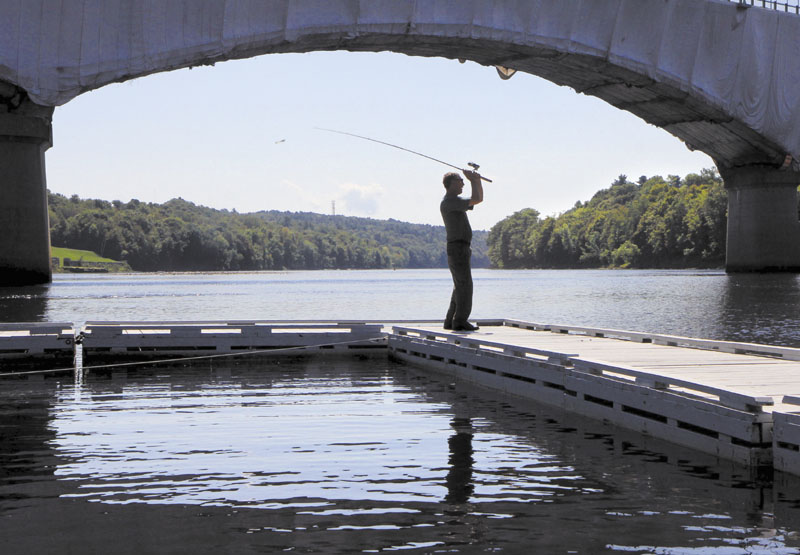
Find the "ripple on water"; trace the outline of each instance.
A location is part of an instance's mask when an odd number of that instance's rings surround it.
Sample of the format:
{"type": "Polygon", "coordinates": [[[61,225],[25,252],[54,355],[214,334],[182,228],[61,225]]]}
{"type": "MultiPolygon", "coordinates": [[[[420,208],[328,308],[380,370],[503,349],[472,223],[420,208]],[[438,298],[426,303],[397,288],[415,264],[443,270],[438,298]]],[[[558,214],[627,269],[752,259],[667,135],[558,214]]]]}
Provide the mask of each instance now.
{"type": "Polygon", "coordinates": [[[19,530],[32,532],[13,535],[21,551],[36,552],[36,513],[55,510],[66,526],[74,527],[73,546],[92,534],[107,542],[125,523],[146,522],[168,541],[186,542],[187,526],[193,533],[192,550],[210,552],[221,540],[242,547],[241,552],[295,549],[321,552],[378,551],[459,552],[477,548],[514,552],[535,545],[541,552],[596,551],[737,553],[762,552],[798,553],[798,509],[781,504],[781,523],[763,508],[765,486],[731,487],[746,478],[702,456],[588,421],[527,404],[520,405],[383,360],[324,362],[286,360],[276,363],[195,369],[164,369],[130,372],[126,380],[90,376],[86,383],[60,382],[36,393],[0,391],[0,417],[27,411],[38,416],[20,425],[16,437],[29,438],[16,446],[6,445],[2,460],[17,473],[0,476],[0,533],[19,530]],[[102,517],[108,529],[91,525],[102,517]]]}

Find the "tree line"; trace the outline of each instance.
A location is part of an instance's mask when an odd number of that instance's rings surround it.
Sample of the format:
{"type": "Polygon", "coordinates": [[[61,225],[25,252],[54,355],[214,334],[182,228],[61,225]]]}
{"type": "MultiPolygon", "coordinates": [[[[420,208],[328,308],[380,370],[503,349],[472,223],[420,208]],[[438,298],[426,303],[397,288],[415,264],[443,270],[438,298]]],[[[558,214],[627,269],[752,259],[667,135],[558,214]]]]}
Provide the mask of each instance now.
{"type": "Polygon", "coordinates": [[[491,266],[499,268],[587,268],[610,267],[657,268],[717,267],[724,266],[727,217],[727,197],[722,180],[715,169],[704,169],[699,174],[693,173],[682,178],[672,175],[665,178],[641,176],[636,183],[630,182],[626,175],[621,175],[606,189],[600,190],[586,203],[579,202],[571,209],[557,216],[542,217],[537,210],[530,208],[519,211],[497,223],[489,232],[488,243],[491,266]]]}
{"type": "MultiPolygon", "coordinates": [[[[48,193],[52,245],[89,250],[110,258],[127,261],[135,271],[191,271],[416,268],[447,267],[444,227],[388,220],[307,213],[264,211],[245,214],[199,206],[179,198],[162,204],[97,200],[48,193]]],[[[641,177],[634,183],[622,174],[607,188],[599,191],[589,200],[559,215],[543,217],[533,207],[521,210],[495,224],[489,232],[475,231],[473,239],[473,266],[503,268],[578,268],[619,267],[648,268],[715,267],[724,266],[727,213],[727,198],[722,180],[714,168],[685,176],[641,177]]]]}
{"type": "MultiPolygon", "coordinates": [[[[205,271],[416,268],[447,267],[445,227],[336,215],[266,211],[245,214],[199,206],[182,199],[174,199],[162,204],[141,202],[135,199],[129,202],[82,199],[75,195],[70,197],[48,192],[51,245],[94,251],[102,256],[127,262],[135,271],[205,271]]],[[[484,267],[489,265],[485,231],[476,231],[473,240],[473,266],[484,267]]]]}

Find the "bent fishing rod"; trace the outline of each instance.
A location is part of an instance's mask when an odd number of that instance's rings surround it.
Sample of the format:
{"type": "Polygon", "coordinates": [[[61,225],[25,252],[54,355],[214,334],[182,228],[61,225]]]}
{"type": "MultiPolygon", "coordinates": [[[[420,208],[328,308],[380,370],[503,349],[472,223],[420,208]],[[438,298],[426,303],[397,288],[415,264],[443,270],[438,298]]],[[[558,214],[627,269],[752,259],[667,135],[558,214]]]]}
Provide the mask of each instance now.
{"type": "MultiPolygon", "coordinates": [[[[393,144],[368,137],[342,131],[332,129],[316,127],[316,129],[354,137],[388,146],[426,158],[447,166],[461,171],[465,171],[464,169],[457,166],[425,154],[415,151],[393,144]]],[[[476,174],[480,166],[477,164],[469,161],[467,165],[471,167],[476,174]]],[[[492,180],[479,174],[478,175],[481,179],[492,184],[492,180]]]]}

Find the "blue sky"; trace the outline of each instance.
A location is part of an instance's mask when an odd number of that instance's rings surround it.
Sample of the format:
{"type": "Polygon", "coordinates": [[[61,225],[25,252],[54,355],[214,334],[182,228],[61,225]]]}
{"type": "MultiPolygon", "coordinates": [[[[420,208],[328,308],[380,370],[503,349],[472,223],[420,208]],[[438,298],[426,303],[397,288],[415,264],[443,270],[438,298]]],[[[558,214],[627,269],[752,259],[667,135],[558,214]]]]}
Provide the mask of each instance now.
{"type": "Polygon", "coordinates": [[[468,62],[379,53],[319,52],[272,55],[153,75],[86,93],[56,109],[53,119],[54,146],[46,152],[48,188],[56,193],[109,200],[163,202],[177,196],[201,205],[247,212],[270,209],[330,213],[335,202],[335,213],[440,225],[438,204],[443,192],[441,177],[449,168],[390,147],[315,129],[332,128],[396,144],[460,166],[473,160],[494,183],[485,185],[485,202],[470,215],[474,229],[486,229],[517,210],[532,207],[547,215],[560,213],[589,198],[623,173],[633,180],[642,175],[684,175],[714,165],[706,154],[689,151],[678,139],[624,111],[534,76],[519,73],[503,82],[492,68],[468,62]]]}

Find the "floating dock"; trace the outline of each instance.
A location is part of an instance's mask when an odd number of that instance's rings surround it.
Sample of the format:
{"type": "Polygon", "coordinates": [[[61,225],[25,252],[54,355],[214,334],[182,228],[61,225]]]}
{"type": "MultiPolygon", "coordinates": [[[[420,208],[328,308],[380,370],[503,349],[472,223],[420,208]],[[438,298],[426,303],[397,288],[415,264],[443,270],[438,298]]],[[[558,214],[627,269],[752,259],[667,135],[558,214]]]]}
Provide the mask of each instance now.
{"type": "Polygon", "coordinates": [[[480,331],[465,334],[449,332],[438,326],[393,326],[387,345],[392,357],[470,382],[597,419],[753,467],[771,467],[800,476],[800,349],[581,327],[549,325],[510,320],[482,321],[480,331]]]}
{"type": "Polygon", "coordinates": [[[24,369],[44,365],[72,365],[74,360],[75,344],[74,324],[70,323],[0,323],[0,372],[12,369],[24,369]]]}
{"type": "Polygon", "coordinates": [[[313,321],[89,322],[79,328],[66,323],[0,325],[0,371],[4,377],[28,368],[35,362],[52,366],[65,362],[90,369],[106,363],[140,361],[156,364],[185,359],[224,356],[272,356],[282,354],[381,354],[450,376],[525,399],[554,406],[753,467],[767,467],[800,476],[800,349],[594,328],[540,324],[507,319],[479,320],[482,329],[468,334],[444,330],[438,322],[313,321]]]}
{"type": "Polygon", "coordinates": [[[195,357],[267,354],[296,354],[300,348],[306,353],[315,351],[337,353],[348,353],[387,348],[382,324],[359,322],[291,322],[267,321],[232,321],[118,322],[98,321],[86,323],[79,332],[84,364],[91,365],[95,362],[128,359],[153,359],[176,357],[195,357]]]}

